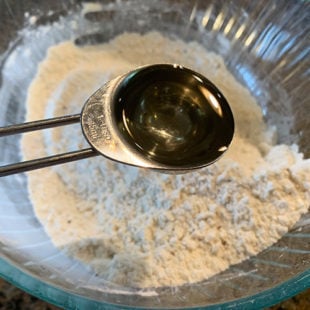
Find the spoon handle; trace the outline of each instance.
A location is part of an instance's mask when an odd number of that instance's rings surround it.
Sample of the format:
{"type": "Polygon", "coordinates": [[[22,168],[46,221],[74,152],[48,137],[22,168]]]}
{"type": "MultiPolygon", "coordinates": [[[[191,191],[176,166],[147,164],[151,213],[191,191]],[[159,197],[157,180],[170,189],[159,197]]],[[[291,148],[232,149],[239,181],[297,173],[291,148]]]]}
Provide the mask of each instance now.
{"type": "Polygon", "coordinates": [[[66,153],[59,154],[47,157],[40,158],[32,160],[20,162],[3,166],[0,167],[0,177],[2,177],[10,175],[29,171],[42,168],[74,161],[99,155],[98,152],[91,148],[89,148],[80,150],[66,153]]]}
{"type": "Polygon", "coordinates": [[[39,130],[61,126],[67,125],[80,122],[80,114],[76,114],[74,115],[70,115],[57,117],[48,119],[40,120],[29,122],[18,124],[2,127],[0,127],[0,137],[28,132],[32,131],[39,130]]]}
{"type": "MultiPolygon", "coordinates": [[[[98,155],[100,154],[92,148],[88,148],[84,149],[66,153],[58,154],[46,157],[16,163],[10,164],[4,166],[0,166],[0,177],[7,176],[13,174],[20,173],[28,171],[42,168],[64,163],[78,160],[98,155]]],[[[71,115],[29,122],[4,127],[0,127],[0,137],[11,135],[19,134],[27,132],[62,126],[80,122],[80,114],[74,114],[76,115],[71,115]]]]}

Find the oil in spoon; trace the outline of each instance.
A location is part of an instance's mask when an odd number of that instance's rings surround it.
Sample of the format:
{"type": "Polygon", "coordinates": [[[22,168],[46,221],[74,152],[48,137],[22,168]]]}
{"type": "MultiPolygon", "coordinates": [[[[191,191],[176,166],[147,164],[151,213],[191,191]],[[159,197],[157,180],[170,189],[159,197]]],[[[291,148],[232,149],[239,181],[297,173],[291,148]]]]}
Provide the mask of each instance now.
{"type": "Polygon", "coordinates": [[[209,81],[198,73],[182,67],[173,65],[154,65],[135,72],[130,75],[123,81],[115,95],[114,113],[117,120],[117,127],[130,144],[134,144],[143,155],[153,161],[166,165],[186,168],[202,165],[207,162],[212,163],[226,150],[231,141],[234,128],[233,116],[226,100],[217,88],[209,81]]]}

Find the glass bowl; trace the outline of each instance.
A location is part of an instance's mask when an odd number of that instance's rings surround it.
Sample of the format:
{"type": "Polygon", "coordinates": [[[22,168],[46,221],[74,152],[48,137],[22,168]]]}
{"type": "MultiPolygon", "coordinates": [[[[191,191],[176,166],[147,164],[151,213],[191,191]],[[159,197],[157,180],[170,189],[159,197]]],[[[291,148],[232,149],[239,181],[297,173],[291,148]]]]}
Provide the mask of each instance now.
{"type": "MultiPolygon", "coordinates": [[[[124,31],[144,33],[154,29],[172,38],[180,38],[186,41],[196,41],[223,57],[226,65],[236,78],[247,87],[262,108],[266,122],[278,126],[279,142],[296,143],[308,159],[310,154],[310,109],[308,93],[309,85],[309,59],[310,4],[305,1],[288,1],[284,0],[262,1],[238,0],[179,1],[107,0],[88,2],[88,7],[94,8],[86,14],[80,14],[78,19],[73,20],[85,7],[81,0],[61,1],[1,1],[0,6],[0,104],[0,125],[5,125],[23,122],[25,118],[25,104],[28,86],[35,74],[38,64],[44,57],[47,47],[40,44],[40,36],[50,36],[50,46],[67,39],[74,40],[77,45],[87,45],[105,42],[124,31]],[[17,70],[24,65],[18,78],[13,79],[7,68],[13,61],[17,70]],[[36,42],[36,49],[27,53],[23,52],[29,42],[36,42]],[[51,29],[37,35],[36,29],[51,29]],[[46,28],[52,22],[56,26],[46,28]]],[[[166,287],[149,290],[124,290],[116,286],[110,286],[83,265],[70,259],[54,247],[34,213],[27,191],[27,178],[25,174],[0,178],[0,276],[36,296],[57,305],[68,309],[167,308],[260,308],[276,303],[309,287],[310,277],[309,267],[310,263],[310,215],[306,213],[290,232],[284,235],[278,242],[257,255],[202,282],[178,287],[166,287]]],[[[0,159],[1,164],[21,160],[19,139],[1,138],[0,159]]]]}

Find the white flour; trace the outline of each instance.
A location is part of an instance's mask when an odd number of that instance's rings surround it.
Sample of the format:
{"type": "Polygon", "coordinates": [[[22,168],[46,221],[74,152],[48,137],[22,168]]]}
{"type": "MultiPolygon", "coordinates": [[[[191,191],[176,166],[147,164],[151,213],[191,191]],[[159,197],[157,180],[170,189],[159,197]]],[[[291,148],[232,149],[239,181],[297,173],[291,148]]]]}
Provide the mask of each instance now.
{"type": "MultiPolygon", "coordinates": [[[[303,159],[296,146],[274,145],[274,128],[266,129],[262,119],[261,111],[247,90],[240,85],[226,69],[221,58],[206,51],[197,44],[170,40],[157,33],[150,33],[143,36],[136,34],[125,34],[102,46],[78,48],[68,41],[51,48],[46,58],[40,66],[37,75],[29,89],[27,119],[31,120],[80,112],[85,100],[106,81],[140,65],[155,63],[179,63],[203,74],[217,85],[230,103],[236,121],[236,133],[231,147],[221,160],[210,167],[182,175],[166,175],[118,164],[101,157],[94,158],[29,173],[29,192],[37,215],[56,246],[62,249],[72,256],[90,265],[105,279],[120,284],[138,287],[176,285],[203,280],[259,252],[279,239],[299,218],[309,208],[310,176],[310,161],[303,159]]],[[[78,124],[40,134],[25,135],[22,142],[25,159],[87,147],[78,124]]]]}

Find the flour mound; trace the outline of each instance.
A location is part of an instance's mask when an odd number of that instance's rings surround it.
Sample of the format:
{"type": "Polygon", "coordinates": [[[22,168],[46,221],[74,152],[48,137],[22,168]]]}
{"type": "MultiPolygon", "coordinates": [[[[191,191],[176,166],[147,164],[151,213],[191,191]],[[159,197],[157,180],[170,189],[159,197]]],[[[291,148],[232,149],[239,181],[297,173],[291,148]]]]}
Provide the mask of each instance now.
{"type": "MultiPolygon", "coordinates": [[[[101,46],[78,48],[71,42],[64,42],[49,49],[49,53],[40,66],[37,75],[29,89],[27,118],[31,120],[67,114],[79,113],[87,97],[107,81],[138,66],[156,63],[178,63],[197,71],[204,75],[217,85],[229,102],[235,118],[236,130],[233,142],[227,153],[216,163],[204,169],[182,175],[166,175],[118,164],[101,157],[94,158],[46,169],[42,172],[29,172],[29,192],[37,215],[55,245],[73,257],[92,267],[99,275],[112,282],[128,286],[139,287],[175,286],[203,280],[261,251],[275,242],[292,227],[309,206],[310,161],[303,159],[296,146],[275,145],[275,129],[265,127],[260,109],[248,91],[238,83],[225,67],[222,59],[196,43],[186,43],[166,38],[160,34],[154,32],[142,35],[132,33],[120,35],[110,42],[101,46]],[[60,59],[65,59],[65,67],[60,59]]],[[[78,125],[34,135],[28,135],[23,138],[23,151],[25,159],[88,147],[78,125]]]]}

